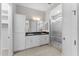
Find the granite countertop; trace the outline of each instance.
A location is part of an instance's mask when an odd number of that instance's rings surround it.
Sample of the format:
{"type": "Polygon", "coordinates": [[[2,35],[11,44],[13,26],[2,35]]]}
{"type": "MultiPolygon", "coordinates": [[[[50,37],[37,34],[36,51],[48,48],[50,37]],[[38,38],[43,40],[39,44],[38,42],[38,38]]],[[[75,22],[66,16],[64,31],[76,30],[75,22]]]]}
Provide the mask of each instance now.
{"type": "Polygon", "coordinates": [[[30,36],[41,35],[46,35],[50,33],[48,32],[27,32],[26,31],[25,36],[30,36]]]}

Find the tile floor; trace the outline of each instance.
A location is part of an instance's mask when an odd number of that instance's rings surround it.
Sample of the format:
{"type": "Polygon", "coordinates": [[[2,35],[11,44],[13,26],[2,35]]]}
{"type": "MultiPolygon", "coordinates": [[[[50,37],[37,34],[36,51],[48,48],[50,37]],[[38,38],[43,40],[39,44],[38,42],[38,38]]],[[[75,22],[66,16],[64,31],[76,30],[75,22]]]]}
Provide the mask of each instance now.
{"type": "Polygon", "coordinates": [[[46,46],[41,46],[29,49],[15,53],[14,56],[61,56],[61,52],[55,48],[52,47],[48,45],[44,45],[46,46]]]}

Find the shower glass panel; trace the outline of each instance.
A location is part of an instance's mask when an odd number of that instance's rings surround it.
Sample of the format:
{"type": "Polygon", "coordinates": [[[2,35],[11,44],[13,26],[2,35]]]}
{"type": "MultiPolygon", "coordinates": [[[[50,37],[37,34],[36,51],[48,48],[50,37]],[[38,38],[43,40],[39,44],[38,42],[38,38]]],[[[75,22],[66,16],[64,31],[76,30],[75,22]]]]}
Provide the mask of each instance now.
{"type": "Polygon", "coordinates": [[[62,48],[62,8],[61,8],[61,5],[58,5],[57,8],[54,9],[54,10],[52,10],[53,12],[52,12],[52,15],[50,16],[50,22],[52,23],[50,24],[50,41],[51,41],[51,45],[53,45],[55,47],[59,49],[61,49],[62,48]],[[59,13],[57,13],[59,11],[59,13]],[[56,12],[56,13],[55,13],[56,12]]]}

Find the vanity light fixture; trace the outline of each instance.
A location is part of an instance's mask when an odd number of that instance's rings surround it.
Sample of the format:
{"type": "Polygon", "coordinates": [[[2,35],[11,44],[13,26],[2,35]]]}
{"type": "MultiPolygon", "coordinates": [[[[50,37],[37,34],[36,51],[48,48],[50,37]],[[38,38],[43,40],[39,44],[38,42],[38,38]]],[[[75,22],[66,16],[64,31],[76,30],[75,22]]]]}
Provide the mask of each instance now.
{"type": "Polygon", "coordinates": [[[39,18],[35,18],[39,21],[41,19],[39,18]]]}
{"type": "Polygon", "coordinates": [[[36,17],[33,17],[33,20],[38,21],[40,21],[40,18],[36,17]]]}

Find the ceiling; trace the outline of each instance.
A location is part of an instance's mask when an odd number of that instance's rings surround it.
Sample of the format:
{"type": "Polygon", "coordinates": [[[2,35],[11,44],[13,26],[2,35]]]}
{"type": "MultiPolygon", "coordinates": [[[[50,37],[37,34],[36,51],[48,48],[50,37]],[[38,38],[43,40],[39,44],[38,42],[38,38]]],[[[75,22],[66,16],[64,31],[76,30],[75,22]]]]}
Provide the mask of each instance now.
{"type": "Polygon", "coordinates": [[[52,6],[56,5],[58,3],[48,3],[50,4],[46,3],[17,3],[16,5],[27,7],[38,10],[42,11],[46,11],[47,10],[52,6]]]}

